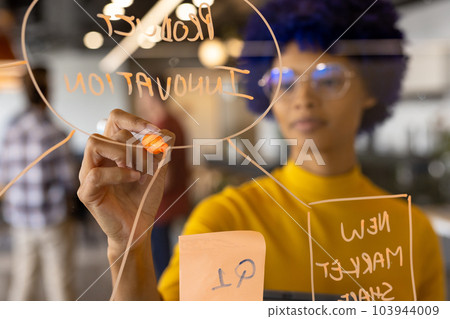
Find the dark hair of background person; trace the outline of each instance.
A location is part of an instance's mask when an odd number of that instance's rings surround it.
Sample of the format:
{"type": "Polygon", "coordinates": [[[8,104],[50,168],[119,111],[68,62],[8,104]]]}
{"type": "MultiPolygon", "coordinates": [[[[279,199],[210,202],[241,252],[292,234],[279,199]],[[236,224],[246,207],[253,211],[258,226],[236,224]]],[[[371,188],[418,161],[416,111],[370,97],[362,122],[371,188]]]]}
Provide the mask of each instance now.
{"type": "MultiPolygon", "coordinates": [[[[30,103],[34,105],[45,106],[45,104],[42,99],[32,82],[31,78],[27,72],[24,78],[24,82],[25,92],[27,96],[30,103]]],[[[42,67],[38,67],[32,69],[33,74],[40,89],[46,98],[48,95],[48,72],[46,68],[42,67]]]]}

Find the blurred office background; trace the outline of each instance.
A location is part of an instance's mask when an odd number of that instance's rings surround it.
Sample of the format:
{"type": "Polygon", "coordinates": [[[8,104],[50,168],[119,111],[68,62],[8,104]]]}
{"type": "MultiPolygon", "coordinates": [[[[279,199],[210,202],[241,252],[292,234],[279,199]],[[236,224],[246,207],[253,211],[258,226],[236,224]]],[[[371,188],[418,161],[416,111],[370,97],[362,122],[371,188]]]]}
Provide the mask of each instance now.
{"type": "MultiPolygon", "coordinates": [[[[106,87],[105,73],[123,71],[135,74],[145,70],[151,75],[193,74],[194,78],[209,76],[215,80],[220,73],[224,80],[224,87],[231,91],[229,74],[212,69],[211,65],[234,65],[242,47],[242,30],[252,9],[242,0],[189,1],[115,0],[112,5],[106,0],[41,0],[36,5],[27,24],[26,43],[31,65],[46,64],[51,72],[50,104],[68,121],[87,132],[94,133],[100,120],[108,117],[109,112],[115,107],[134,112],[136,88],[129,96],[125,80],[112,76],[116,84],[113,95],[105,86],[105,93],[100,96],[82,93],[80,89],[73,93],[68,93],[64,78],[65,74],[73,87],[78,72],[82,72],[87,85],[89,74],[94,73],[103,78],[106,87]],[[133,15],[142,19],[149,12],[154,19],[158,14],[155,7],[170,13],[173,20],[195,8],[200,2],[211,3],[216,38],[212,41],[168,43],[155,38],[135,37],[132,44],[123,43],[124,37],[115,34],[111,40],[99,27],[107,28],[105,22],[96,16],[100,12],[133,15]],[[124,59],[116,43],[126,46],[127,51],[131,51],[133,59],[124,59]]],[[[446,259],[447,277],[450,278],[450,76],[450,19],[450,0],[393,0],[401,15],[401,26],[408,38],[407,50],[411,58],[401,100],[398,104],[392,117],[372,134],[361,136],[357,143],[362,169],[374,182],[391,192],[412,194],[414,202],[422,207],[427,213],[441,238],[446,259]]],[[[169,102],[170,108],[182,124],[190,145],[193,138],[214,138],[225,137],[250,125],[257,118],[246,110],[244,99],[221,95],[205,95],[200,99],[195,95],[188,95],[169,102]]],[[[77,236],[76,263],[77,292],[83,300],[108,300],[110,291],[110,280],[108,272],[90,287],[93,282],[107,269],[106,242],[99,228],[78,202],[75,212],[79,219],[77,236]]],[[[252,166],[230,165],[225,161],[203,161],[201,166],[191,166],[191,180],[201,177],[198,183],[188,194],[192,204],[230,184],[238,184],[261,173],[252,166]]],[[[23,59],[20,42],[23,18],[31,0],[0,0],[0,64],[23,59]]],[[[0,141],[5,135],[4,127],[26,104],[19,78],[27,71],[23,66],[10,69],[0,69],[0,141]]],[[[0,223],[0,300],[4,300],[9,283],[9,257],[10,241],[7,225],[0,223]]],[[[261,138],[280,137],[276,126],[271,120],[264,120],[258,126],[241,136],[254,142],[261,138]]],[[[70,144],[80,162],[87,136],[77,132],[70,144]]],[[[261,152],[267,163],[267,168],[274,168],[279,160],[273,149],[264,144],[261,152]]],[[[115,30],[129,31],[130,26],[122,21],[112,21],[115,30]]],[[[183,224],[182,218],[173,229],[175,239],[183,224]]],[[[55,118],[55,122],[68,132],[72,129],[55,118]]],[[[253,5],[260,6],[265,0],[253,0],[253,5]]],[[[226,155],[229,147],[224,144],[226,155]]]]}

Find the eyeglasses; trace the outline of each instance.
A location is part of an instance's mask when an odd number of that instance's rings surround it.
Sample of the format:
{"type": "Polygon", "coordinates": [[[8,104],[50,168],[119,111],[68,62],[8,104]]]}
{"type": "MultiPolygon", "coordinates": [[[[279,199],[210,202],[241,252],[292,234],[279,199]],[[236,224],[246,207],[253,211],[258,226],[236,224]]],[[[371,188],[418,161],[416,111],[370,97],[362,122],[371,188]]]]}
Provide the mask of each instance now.
{"type": "MultiPolygon", "coordinates": [[[[321,63],[316,65],[314,69],[308,74],[304,74],[301,78],[291,69],[284,66],[281,70],[282,76],[280,92],[288,97],[293,95],[294,89],[294,84],[300,84],[300,82],[308,82],[310,86],[319,97],[326,99],[337,99],[343,97],[347,92],[351,84],[351,79],[355,76],[354,72],[350,71],[347,67],[339,63],[321,63]]],[[[266,95],[270,98],[275,92],[279,82],[280,70],[279,68],[273,68],[266,73],[258,82],[259,86],[262,87],[266,95]]]]}

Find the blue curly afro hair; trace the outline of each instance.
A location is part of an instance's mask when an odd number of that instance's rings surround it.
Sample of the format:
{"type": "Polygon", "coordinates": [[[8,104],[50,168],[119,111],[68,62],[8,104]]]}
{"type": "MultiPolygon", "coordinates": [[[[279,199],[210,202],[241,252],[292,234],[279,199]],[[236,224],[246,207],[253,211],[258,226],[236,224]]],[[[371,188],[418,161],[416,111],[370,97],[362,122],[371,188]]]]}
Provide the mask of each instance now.
{"type": "MultiPolygon", "coordinates": [[[[345,31],[373,4],[375,0],[270,0],[260,11],[272,28],[277,38],[282,52],[288,43],[294,41],[299,45],[300,49],[319,52],[327,50],[340,36],[339,40],[327,53],[342,55],[352,59],[359,71],[369,92],[378,102],[376,106],[366,111],[363,115],[360,132],[370,132],[380,123],[390,116],[392,105],[398,100],[402,81],[407,65],[407,58],[404,53],[403,46],[404,39],[403,34],[396,26],[398,16],[394,7],[388,0],[378,0],[346,33],[345,31]],[[382,40],[377,42],[371,40],[382,40]]],[[[273,47],[255,57],[253,41],[273,41],[269,32],[259,16],[255,14],[250,17],[245,33],[245,44],[243,52],[239,60],[240,67],[252,71],[247,77],[247,92],[256,99],[249,101],[249,108],[256,113],[261,113],[266,110],[270,103],[263,91],[258,85],[258,81],[267,70],[271,68],[275,53],[273,47]]]]}

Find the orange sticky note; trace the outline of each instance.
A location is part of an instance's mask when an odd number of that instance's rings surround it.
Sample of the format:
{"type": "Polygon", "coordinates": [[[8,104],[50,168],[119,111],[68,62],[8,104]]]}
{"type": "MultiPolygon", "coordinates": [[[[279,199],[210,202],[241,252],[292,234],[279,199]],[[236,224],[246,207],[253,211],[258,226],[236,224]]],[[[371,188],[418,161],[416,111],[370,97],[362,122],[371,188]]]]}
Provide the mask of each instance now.
{"type": "Polygon", "coordinates": [[[220,301],[262,301],[264,288],[264,272],[266,247],[264,238],[260,233],[252,231],[231,231],[182,236],[179,237],[180,259],[180,300],[188,301],[207,301],[211,300],[220,301]]]}

